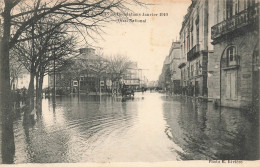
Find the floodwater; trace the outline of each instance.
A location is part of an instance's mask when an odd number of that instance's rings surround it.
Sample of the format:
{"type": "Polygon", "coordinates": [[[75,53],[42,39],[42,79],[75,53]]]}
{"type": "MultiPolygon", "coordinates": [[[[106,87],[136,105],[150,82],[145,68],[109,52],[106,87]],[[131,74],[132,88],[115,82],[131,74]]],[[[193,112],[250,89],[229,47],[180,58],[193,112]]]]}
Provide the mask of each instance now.
{"type": "Polygon", "coordinates": [[[38,117],[35,116],[35,124],[28,126],[23,125],[22,117],[17,118],[14,123],[15,149],[14,163],[51,163],[58,162],[62,163],[79,162],[151,162],[164,161],[187,160],[230,159],[242,159],[246,160],[259,159],[259,131],[256,117],[248,117],[245,112],[230,108],[214,109],[212,103],[199,103],[188,99],[177,97],[172,98],[164,94],[146,92],[148,93],[136,93],[134,98],[122,102],[120,97],[102,96],[73,95],[64,97],[57,97],[55,103],[47,99],[43,99],[42,104],[42,115],[38,117]]]}

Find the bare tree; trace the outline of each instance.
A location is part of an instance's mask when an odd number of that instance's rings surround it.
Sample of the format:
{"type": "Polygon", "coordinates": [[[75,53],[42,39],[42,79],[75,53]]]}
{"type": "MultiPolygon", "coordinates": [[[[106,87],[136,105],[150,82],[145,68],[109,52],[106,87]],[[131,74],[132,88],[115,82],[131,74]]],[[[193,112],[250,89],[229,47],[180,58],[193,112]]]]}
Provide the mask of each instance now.
{"type": "MultiPolygon", "coordinates": [[[[36,104],[40,107],[42,97],[42,93],[43,79],[47,71],[47,66],[50,71],[56,70],[59,66],[59,63],[64,59],[73,53],[74,45],[75,47],[74,37],[66,33],[67,29],[65,25],[65,27],[57,27],[52,31],[36,39],[32,42],[36,45],[32,49],[34,50],[30,52],[31,41],[21,42],[15,45],[13,49],[16,53],[20,59],[23,64],[27,66],[30,73],[30,81],[28,91],[29,97],[28,104],[30,108],[25,112],[24,120],[28,123],[30,111],[34,108],[34,81],[36,78],[36,104]],[[26,43],[30,43],[29,45],[26,45],[26,43]],[[30,47],[25,47],[23,46],[29,46],[30,47]]],[[[49,24],[45,25],[39,24],[35,24],[35,34],[38,34],[44,31],[46,31],[50,28],[49,24]]]]}
{"type": "MultiPolygon", "coordinates": [[[[123,76],[124,74],[127,70],[131,64],[131,62],[127,56],[124,56],[119,54],[117,55],[111,56],[109,57],[108,74],[112,82],[112,85],[114,85],[116,81],[118,82],[123,76]]],[[[117,88],[118,90],[118,87],[117,88]]]]}
{"type": "Polygon", "coordinates": [[[108,72],[110,73],[112,82],[119,80],[129,67],[131,63],[131,62],[127,56],[120,55],[118,54],[119,55],[110,56],[109,59],[109,63],[108,72]]]}
{"type": "MultiPolygon", "coordinates": [[[[2,14],[3,20],[3,38],[1,42],[1,48],[0,65],[1,69],[0,73],[1,81],[0,88],[1,96],[2,126],[2,157],[3,163],[13,163],[13,157],[5,153],[14,154],[14,143],[12,114],[10,106],[10,82],[9,59],[9,55],[10,49],[14,47],[17,43],[26,41],[40,37],[45,34],[62,25],[67,24],[72,25],[71,29],[77,30],[82,33],[83,32],[94,39],[93,33],[98,34],[102,29],[103,23],[115,20],[118,15],[114,14],[117,12],[123,13],[128,10],[129,1],[125,0],[94,0],[90,1],[86,0],[73,0],[69,1],[63,0],[51,1],[37,0],[33,2],[22,0],[4,0],[4,6],[2,14]],[[46,16],[55,17],[59,20],[58,24],[48,31],[41,33],[43,34],[34,35],[34,24],[46,16]],[[33,36],[29,37],[26,34],[27,30],[31,30],[33,36]],[[11,37],[11,29],[13,34],[11,37]]],[[[141,4],[135,0],[131,2],[135,4],[141,4]]]]}

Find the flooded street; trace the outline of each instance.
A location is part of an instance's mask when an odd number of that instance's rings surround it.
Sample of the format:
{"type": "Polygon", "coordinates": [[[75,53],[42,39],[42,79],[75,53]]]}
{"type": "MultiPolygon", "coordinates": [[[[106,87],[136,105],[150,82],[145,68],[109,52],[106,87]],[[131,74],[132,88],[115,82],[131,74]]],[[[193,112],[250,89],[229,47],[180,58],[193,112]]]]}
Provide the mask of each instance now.
{"type": "Polygon", "coordinates": [[[101,96],[74,95],[62,97],[57,97],[55,105],[51,100],[43,99],[42,106],[42,116],[35,119],[35,124],[30,126],[23,126],[22,117],[17,119],[14,124],[14,130],[16,149],[14,160],[15,163],[23,163],[86,162],[115,162],[166,161],[202,159],[202,160],[213,159],[258,159],[258,120],[252,118],[248,118],[240,111],[228,108],[224,109],[213,109],[212,103],[195,103],[189,99],[165,96],[165,94],[153,93],[136,93],[134,98],[121,102],[121,97],[101,96]]]}

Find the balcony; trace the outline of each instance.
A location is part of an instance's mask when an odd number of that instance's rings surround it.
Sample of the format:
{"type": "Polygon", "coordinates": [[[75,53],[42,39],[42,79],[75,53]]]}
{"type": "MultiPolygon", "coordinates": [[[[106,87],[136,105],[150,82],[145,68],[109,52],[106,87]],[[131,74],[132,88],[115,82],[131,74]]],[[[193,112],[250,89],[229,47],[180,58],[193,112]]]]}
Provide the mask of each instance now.
{"type": "Polygon", "coordinates": [[[201,45],[197,44],[187,53],[187,60],[190,61],[195,58],[196,58],[196,57],[198,54],[200,50],[200,46],[201,45]]]}
{"type": "Polygon", "coordinates": [[[229,19],[221,22],[215,25],[211,28],[211,39],[213,40],[221,36],[238,29],[246,26],[252,23],[254,23],[258,21],[259,13],[259,5],[258,3],[253,6],[249,8],[238,13],[229,19]]]}

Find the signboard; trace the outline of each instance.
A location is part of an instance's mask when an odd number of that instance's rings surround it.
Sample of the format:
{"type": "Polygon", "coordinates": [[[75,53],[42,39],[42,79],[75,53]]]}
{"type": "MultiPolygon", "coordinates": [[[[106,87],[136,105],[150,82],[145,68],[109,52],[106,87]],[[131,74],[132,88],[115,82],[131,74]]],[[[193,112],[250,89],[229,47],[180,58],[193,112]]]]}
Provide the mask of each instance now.
{"type": "Polygon", "coordinates": [[[78,82],[77,81],[73,81],[73,86],[78,86],[78,82]]]}
{"type": "Polygon", "coordinates": [[[100,81],[100,86],[104,86],[104,81],[100,81]]]}

